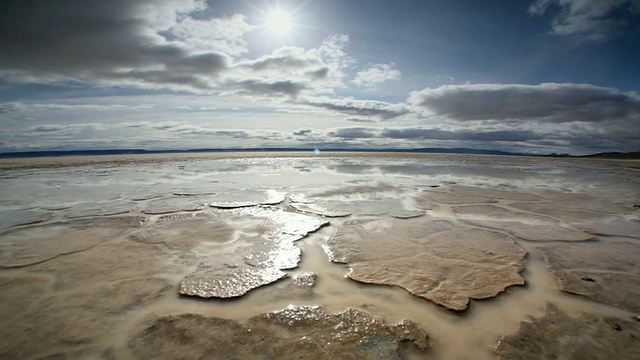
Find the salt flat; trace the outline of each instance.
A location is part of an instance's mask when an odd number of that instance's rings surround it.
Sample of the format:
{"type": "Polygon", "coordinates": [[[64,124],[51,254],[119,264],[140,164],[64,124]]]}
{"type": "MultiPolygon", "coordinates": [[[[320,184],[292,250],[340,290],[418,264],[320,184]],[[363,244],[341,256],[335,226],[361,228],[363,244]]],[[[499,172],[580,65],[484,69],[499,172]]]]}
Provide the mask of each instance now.
{"type": "Polygon", "coordinates": [[[544,355],[565,358],[584,353],[599,358],[640,357],[640,208],[640,161],[629,161],[454,155],[367,153],[304,153],[216,153],[22,159],[1,159],[0,201],[0,358],[9,358],[286,358],[528,359],[544,355]]]}

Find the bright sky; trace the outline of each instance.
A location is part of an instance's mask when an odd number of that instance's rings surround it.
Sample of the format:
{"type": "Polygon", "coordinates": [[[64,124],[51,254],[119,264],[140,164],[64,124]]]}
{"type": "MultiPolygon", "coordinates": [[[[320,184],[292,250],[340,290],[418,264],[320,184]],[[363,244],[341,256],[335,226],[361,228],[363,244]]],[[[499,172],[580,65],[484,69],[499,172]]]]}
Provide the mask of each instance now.
{"type": "Polygon", "coordinates": [[[264,1],[136,0],[5,0],[0,3],[0,151],[137,148],[168,149],[243,147],[372,148],[462,147],[536,153],[584,154],[607,151],[639,151],[640,143],[640,0],[348,0],[264,1]]]}

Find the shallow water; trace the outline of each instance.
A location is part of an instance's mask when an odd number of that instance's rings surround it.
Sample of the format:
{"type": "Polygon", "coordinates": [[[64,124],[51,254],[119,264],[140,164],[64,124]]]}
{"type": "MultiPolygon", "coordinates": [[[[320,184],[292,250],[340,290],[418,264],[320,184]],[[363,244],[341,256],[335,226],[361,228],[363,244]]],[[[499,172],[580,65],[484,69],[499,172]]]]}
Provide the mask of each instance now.
{"type": "Polygon", "coordinates": [[[289,154],[227,156],[211,155],[194,157],[147,158],[140,156],[121,161],[85,164],[75,160],[68,166],[58,163],[4,163],[0,191],[0,242],[1,358],[34,358],[55,354],[67,358],[135,358],[140,356],[139,328],[152,318],[190,313],[245,322],[254,317],[293,306],[319,305],[328,313],[338,313],[350,307],[359,308],[392,324],[409,318],[429,333],[432,347],[426,352],[416,350],[400,354],[409,358],[454,359],[497,359],[494,348],[501,337],[518,332],[521,322],[544,316],[548,302],[573,316],[585,313],[628,319],[640,313],[640,266],[635,261],[640,253],[640,211],[632,206],[640,202],[640,162],[453,155],[339,154],[316,156],[289,154]],[[466,295],[473,284],[483,293],[483,279],[494,274],[498,254],[506,257],[526,251],[526,258],[510,260],[526,285],[518,285],[517,279],[502,279],[504,291],[488,297],[470,294],[469,303],[454,313],[442,296],[421,295],[412,288],[424,286],[426,277],[441,273],[433,287],[445,290],[445,297],[466,295]],[[222,299],[185,296],[178,293],[193,279],[205,282],[223,294],[232,286],[234,299],[222,299]],[[450,260],[427,271],[404,252],[410,245],[413,253],[430,252],[450,260]],[[448,224],[459,240],[470,244],[450,248],[441,232],[434,233],[435,224],[448,224]],[[317,275],[314,287],[297,287],[291,278],[309,271],[317,275]],[[367,284],[349,279],[350,268],[363,269],[367,284]],[[246,279],[247,270],[286,276],[246,279]],[[549,256],[557,246],[569,246],[568,258],[549,256]],[[489,239],[500,239],[504,253],[495,253],[489,239]],[[350,228],[366,236],[335,237],[350,228]],[[336,251],[343,251],[342,263],[330,262],[336,251]],[[628,259],[616,257],[622,242],[628,259]],[[563,272],[563,264],[574,264],[574,273],[563,272]],[[372,241],[379,242],[379,251],[367,249],[372,241]],[[409,213],[410,220],[392,217],[409,213]],[[488,238],[473,238],[481,230],[488,238]],[[625,301],[610,295],[625,293],[625,301]],[[396,255],[405,260],[391,263],[396,255]]]}

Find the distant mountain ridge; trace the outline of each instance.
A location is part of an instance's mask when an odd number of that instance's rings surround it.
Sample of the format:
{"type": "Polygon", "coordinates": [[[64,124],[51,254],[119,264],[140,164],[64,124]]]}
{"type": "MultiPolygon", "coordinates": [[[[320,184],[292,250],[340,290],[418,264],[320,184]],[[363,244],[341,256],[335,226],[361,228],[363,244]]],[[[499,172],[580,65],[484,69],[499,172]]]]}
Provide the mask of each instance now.
{"type": "Polygon", "coordinates": [[[636,152],[629,152],[625,153],[617,152],[609,152],[601,153],[590,155],[583,156],[581,157],[596,158],[619,159],[640,159],[640,151],[636,152]]]}
{"type": "MultiPolygon", "coordinates": [[[[169,149],[164,150],[126,149],[82,150],[41,151],[5,152],[0,154],[0,158],[56,157],[61,156],[84,156],[107,155],[148,154],[175,153],[214,152],[278,152],[282,151],[301,152],[308,152],[314,150],[309,148],[290,148],[219,148],[176,150],[169,149]]],[[[530,154],[493,150],[462,148],[423,148],[401,149],[374,148],[370,149],[333,148],[331,149],[320,149],[324,152],[383,152],[408,153],[462,154],[485,155],[520,156],[558,157],[597,158],[622,159],[640,159],[640,152],[630,152],[626,153],[614,152],[609,152],[580,156],[575,156],[567,154],[530,154]]]]}

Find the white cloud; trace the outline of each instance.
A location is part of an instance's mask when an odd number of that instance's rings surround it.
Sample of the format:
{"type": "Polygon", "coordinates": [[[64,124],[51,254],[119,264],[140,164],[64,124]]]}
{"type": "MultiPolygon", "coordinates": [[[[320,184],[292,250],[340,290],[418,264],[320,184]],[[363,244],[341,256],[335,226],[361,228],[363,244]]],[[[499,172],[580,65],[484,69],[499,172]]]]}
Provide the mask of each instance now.
{"type": "Polygon", "coordinates": [[[0,16],[0,33],[10,35],[0,37],[0,76],[11,82],[66,83],[73,82],[98,86],[128,87],[150,89],[166,89],[204,94],[242,95],[269,102],[279,98],[286,100],[301,95],[333,94],[335,88],[345,87],[345,69],[353,63],[345,49],[349,42],[348,36],[339,34],[329,35],[319,46],[307,50],[297,47],[283,47],[256,59],[245,58],[248,51],[245,36],[256,28],[241,13],[223,17],[201,18],[207,3],[202,1],[139,0],[135,1],[88,0],[75,4],[63,2],[53,8],[44,2],[29,4],[19,0],[6,0],[11,2],[0,16]]]}
{"type": "MultiPolygon", "coordinates": [[[[71,147],[94,142],[101,145],[183,147],[259,146],[280,141],[283,146],[313,141],[345,145],[348,141],[379,146],[393,144],[398,146],[429,143],[450,144],[466,141],[494,145],[513,141],[519,145],[546,142],[582,146],[591,142],[600,146],[627,148],[639,142],[640,95],[591,85],[569,84],[518,85],[510,84],[453,85],[413,92],[406,103],[394,103],[341,96],[349,84],[371,89],[387,81],[399,81],[402,74],[390,63],[371,63],[349,82],[346,75],[355,69],[356,61],[348,54],[349,36],[340,34],[330,35],[314,48],[284,46],[261,56],[249,55],[246,39],[255,28],[242,14],[207,18],[206,1],[137,0],[133,1],[90,0],[75,2],[74,11],[68,11],[69,1],[53,6],[44,1],[5,0],[8,10],[0,13],[0,38],[0,76],[4,82],[55,83],[65,85],[81,83],[99,87],[107,86],[170,90],[162,93],[134,91],[154,95],[89,97],[57,94],[46,100],[28,100],[0,103],[0,143],[30,148],[36,135],[42,147],[71,147]],[[392,126],[407,125],[403,128],[379,128],[384,120],[393,120],[392,126]],[[348,122],[366,124],[371,127],[345,127],[348,122]]],[[[640,1],[538,0],[529,9],[531,15],[545,15],[558,10],[553,25],[555,34],[588,39],[611,36],[626,23],[613,16],[623,12],[640,12],[640,1]]]]}
{"type": "Polygon", "coordinates": [[[345,51],[346,46],[349,44],[349,36],[342,34],[334,34],[325,39],[317,51],[326,64],[328,64],[329,72],[328,80],[333,87],[344,87],[344,79],[347,75],[343,72],[347,67],[355,63],[355,60],[348,55],[345,51]]]}
{"type": "Polygon", "coordinates": [[[188,47],[199,52],[221,52],[235,57],[248,53],[247,44],[244,38],[245,34],[257,28],[256,26],[250,25],[247,21],[245,16],[240,14],[235,14],[228,17],[198,20],[188,16],[182,16],[178,22],[170,29],[171,34],[179,40],[181,45],[188,47]]]}
{"type": "Polygon", "coordinates": [[[348,43],[348,37],[343,35],[331,35],[325,39],[319,47],[306,50],[300,47],[288,46],[275,49],[271,53],[257,58],[239,61],[229,68],[221,78],[219,88],[224,94],[238,94],[256,97],[276,97],[293,99],[304,93],[306,95],[333,94],[335,88],[344,87],[344,68],[353,61],[345,52],[344,48],[348,43]]]}
{"type": "Polygon", "coordinates": [[[531,15],[544,15],[551,8],[560,8],[555,15],[552,24],[552,33],[561,36],[567,36],[586,41],[599,41],[608,39],[620,33],[629,25],[629,20],[615,15],[617,11],[628,12],[634,14],[638,12],[640,2],[636,0],[538,0],[531,4],[528,10],[531,15]]]}
{"type": "Polygon", "coordinates": [[[393,68],[393,64],[376,64],[367,69],[359,72],[358,72],[355,79],[352,81],[357,85],[372,89],[375,89],[378,84],[389,81],[400,81],[401,73],[399,70],[393,68]]]}
{"type": "MultiPolygon", "coordinates": [[[[126,1],[121,4],[114,4],[114,1],[110,1],[111,4],[106,4],[101,0],[86,0],[82,3],[89,3],[94,6],[99,5],[106,5],[97,9],[83,8],[79,10],[91,12],[89,14],[99,13],[111,15],[112,11],[126,18],[139,20],[145,24],[150,31],[154,34],[158,31],[168,30],[175,25],[177,16],[188,14],[197,11],[205,9],[207,5],[205,0],[183,0],[179,1],[169,0],[140,0],[135,3],[126,1]],[[119,10],[130,10],[120,12],[119,10]]],[[[69,10],[62,7],[63,11],[69,10]]]]}
{"type": "MultiPolygon", "coordinates": [[[[337,98],[326,101],[318,98],[307,106],[356,115],[365,110],[365,116],[373,115],[385,119],[405,112],[372,102],[358,105],[352,100],[342,100],[335,96],[335,89],[345,88],[346,70],[356,62],[345,52],[350,40],[347,35],[335,34],[327,36],[318,47],[307,49],[290,46],[275,49],[269,54],[253,59],[244,57],[247,53],[246,34],[256,28],[241,14],[215,18],[201,18],[202,14],[197,12],[206,8],[205,1],[140,0],[133,2],[122,2],[106,0],[88,0],[80,3],[70,12],[68,2],[52,8],[41,1],[30,5],[18,0],[6,0],[12,2],[7,8],[12,11],[0,14],[0,32],[11,36],[0,37],[0,48],[4,49],[0,61],[0,76],[11,82],[60,83],[78,82],[96,86],[126,87],[183,91],[199,94],[221,94],[227,96],[244,96],[271,107],[278,105],[291,106],[296,98],[315,99],[319,96],[337,98]]],[[[393,75],[397,71],[381,65],[362,75],[362,81],[371,84],[393,75]]],[[[50,105],[50,109],[62,110],[74,105],[78,111],[82,105],[57,104],[50,105]]],[[[97,110],[114,110],[115,104],[108,108],[93,107],[97,110]]],[[[11,111],[11,106],[5,106],[1,111],[11,111]]]]}

